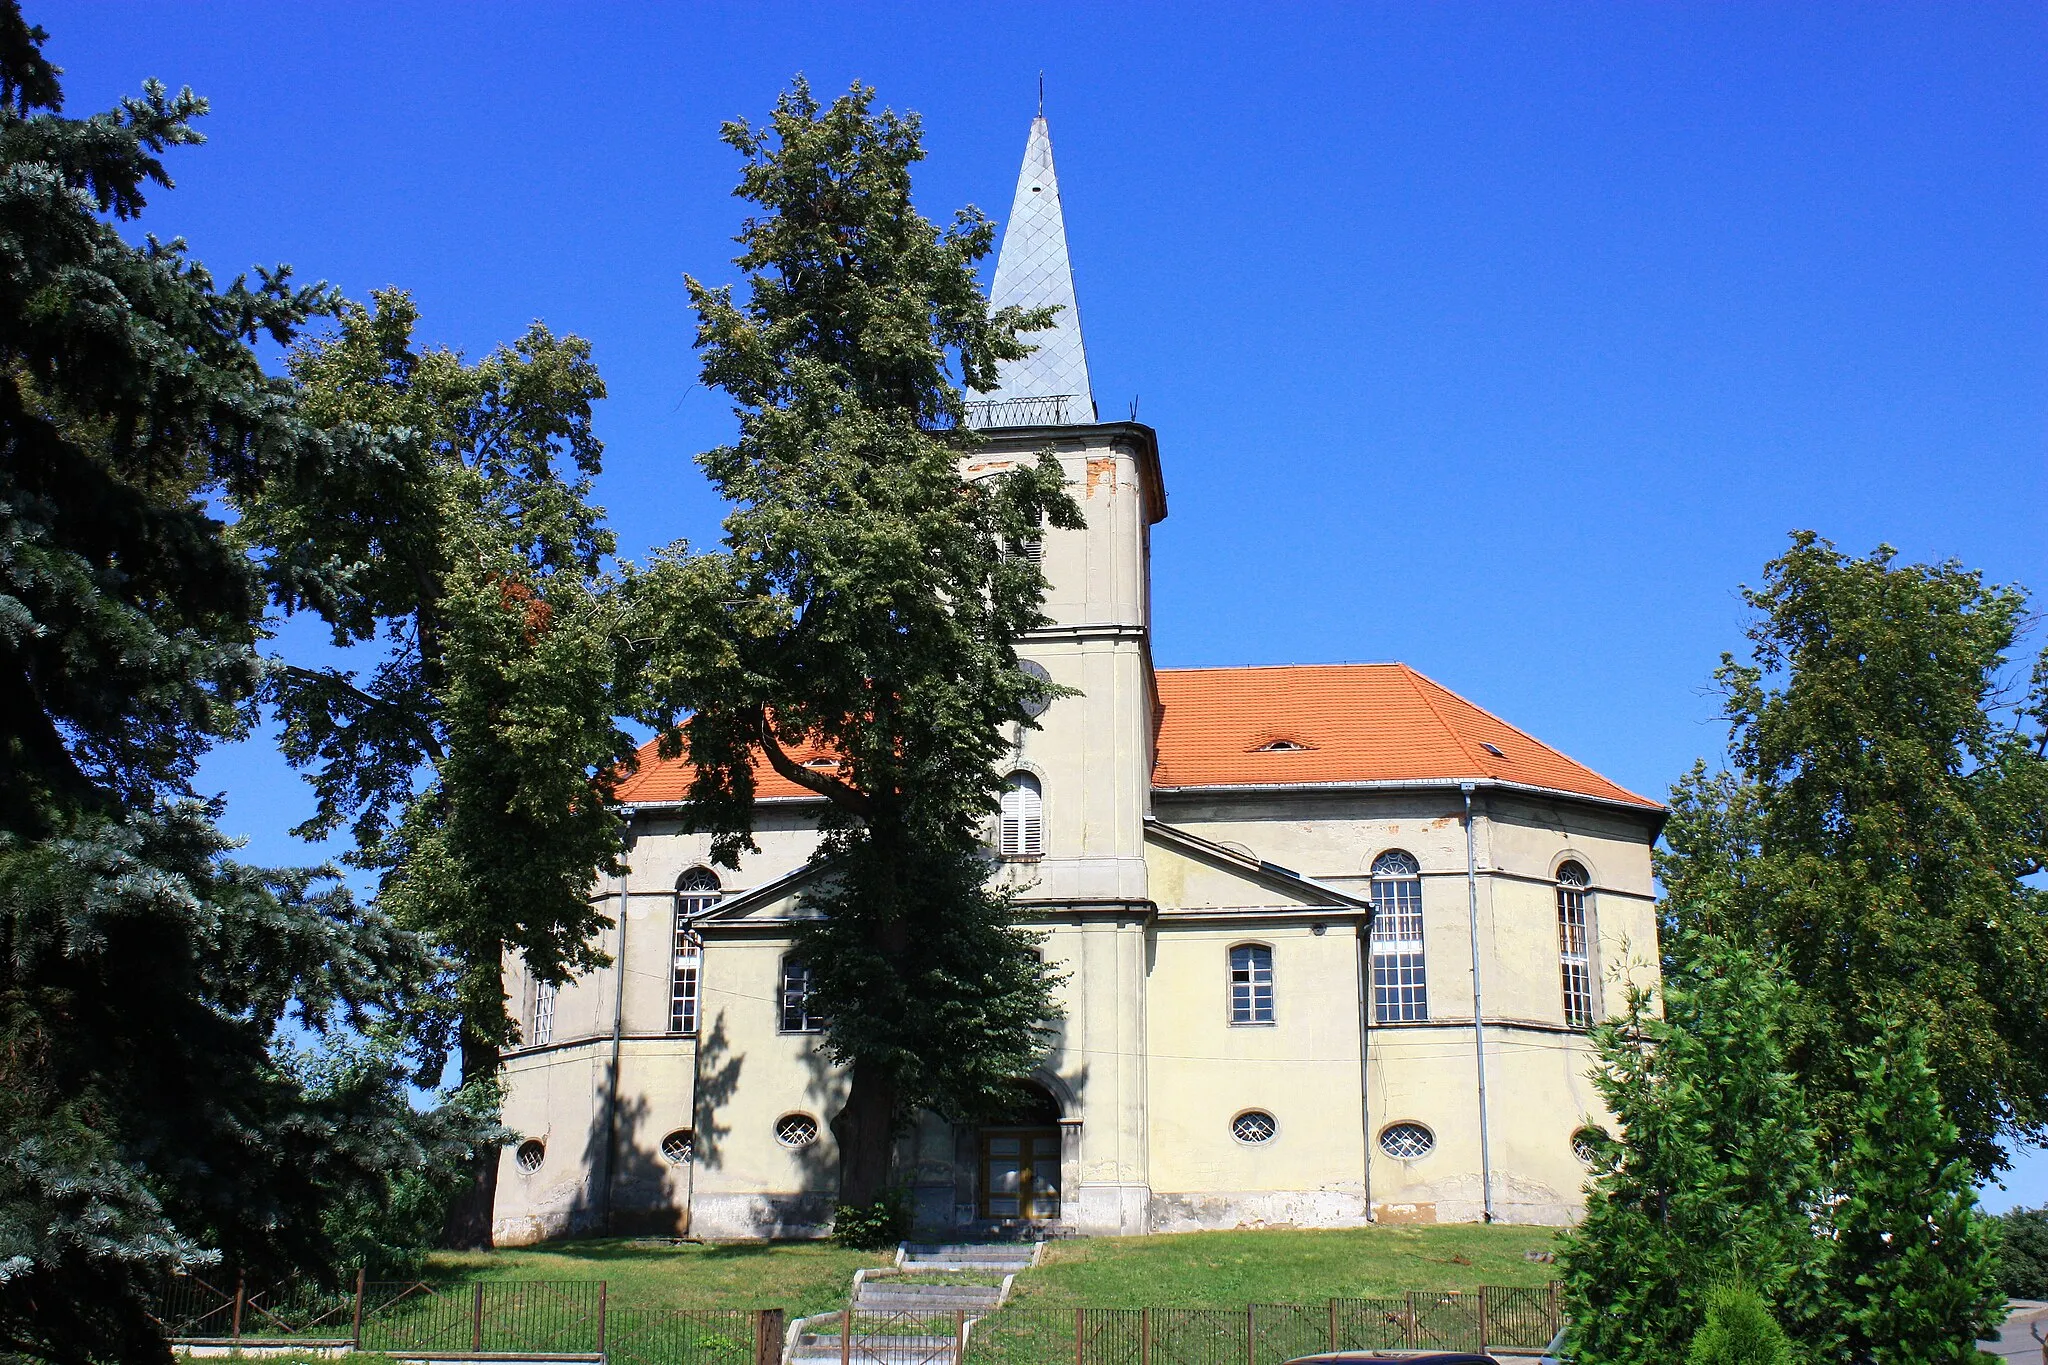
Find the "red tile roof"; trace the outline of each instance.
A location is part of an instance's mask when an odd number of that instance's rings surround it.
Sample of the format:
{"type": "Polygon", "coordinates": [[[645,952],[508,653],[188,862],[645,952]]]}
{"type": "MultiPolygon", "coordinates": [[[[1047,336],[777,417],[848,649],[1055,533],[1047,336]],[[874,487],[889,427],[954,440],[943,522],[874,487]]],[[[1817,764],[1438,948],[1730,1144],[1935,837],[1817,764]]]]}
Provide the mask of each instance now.
{"type": "MultiPolygon", "coordinates": [[[[1491,779],[1658,810],[1658,803],[1626,790],[1402,664],[1364,664],[1158,670],[1161,710],[1153,782],[1158,787],[1251,786],[1369,782],[1388,783],[1491,779]],[[1276,739],[1303,746],[1287,752],[1263,749],[1276,739]]],[[[618,798],[627,805],[675,802],[686,798],[691,770],[684,760],[661,761],[651,740],[639,750],[637,768],[621,785],[618,798]]],[[[763,798],[810,796],[756,759],[756,793],[763,798]]],[[[831,756],[822,749],[804,748],[792,752],[798,763],[831,756]]]]}
{"type": "Polygon", "coordinates": [[[1657,810],[1658,803],[1624,789],[1401,663],[1158,670],[1161,711],[1153,785],[1165,788],[1409,781],[1494,780],[1582,795],[1657,810]],[[1264,748],[1276,740],[1303,746],[1281,752],[1264,748]]]}

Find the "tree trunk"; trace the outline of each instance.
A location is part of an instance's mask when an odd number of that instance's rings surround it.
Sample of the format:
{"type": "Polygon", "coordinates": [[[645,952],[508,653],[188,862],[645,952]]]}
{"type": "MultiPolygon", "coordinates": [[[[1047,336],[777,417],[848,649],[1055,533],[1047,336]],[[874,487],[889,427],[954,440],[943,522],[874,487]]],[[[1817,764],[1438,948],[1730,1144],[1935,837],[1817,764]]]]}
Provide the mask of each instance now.
{"type": "MultiPolygon", "coordinates": [[[[492,1228],[501,1152],[495,1145],[477,1152],[467,1178],[451,1205],[444,1226],[442,1242],[445,1248],[461,1250],[489,1249],[493,1244],[492,1228]]],[[[498,1047],[474,1037],[465,1026],[462,1045],[462,1082],[495,1074],[501,1061],[498,1047]]]]}
{"type": "Polygon", "coordinates": [[[872,1205],[889,1189],[896,1127],[896,1085],[875,1062],[854,1062],[846,1104],[831,1121],[840,1154],[839,1199],[848,1205],[872,1205]]]}

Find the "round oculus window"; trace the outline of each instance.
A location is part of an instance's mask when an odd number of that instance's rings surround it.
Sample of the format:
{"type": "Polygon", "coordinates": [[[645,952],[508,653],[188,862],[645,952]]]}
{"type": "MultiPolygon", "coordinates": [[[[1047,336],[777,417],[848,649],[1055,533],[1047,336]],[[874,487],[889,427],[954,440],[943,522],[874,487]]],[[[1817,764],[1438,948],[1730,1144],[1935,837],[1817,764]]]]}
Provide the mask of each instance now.
{"type": "Polygon", "coordinates": [[[1596,1126],[1588,1125],[1574,1131],[1571,1140],[1572,1151],[1580,1162],[1591,1165],[1610,1141],[1605,1131],[1596,1126]]]}
{"type": "Polygon", "coordinates": [[[775,1125],[775,1137],[782,1145],[793,1149],[807,1146],[816,1141],[819,1135],[818,1121],[808,1114],[792,1113],[779,1118],[775,1125]]]}
{"type": "Polygon", "coordinates": [[[539,1139],[529,1139],[518,1145],[514,1156],[515,1164],[521,1172],[532,1173],[541,1168],[545,1159],[545,1144],[539,1139]]]}
{"type": "Polygon", "coordinates": [[[671,1164],[681,1165],[689,1163],[693,1154],[693,1133],[689,1130],[676,1130],[666,1135],[661,1141],[660,1148],[662,1157],[671,1164]]]}
{"type": "Polygon", "coordinates": [[[1231,1123],[1232,1136],[1238,1141],[1249,1144],[1262,1144],[1272,1139],[1277,1131],[1277,1122],[1271,1114],[1260,1110],[1248,1110],[1236,1116],[1231,1123]]]}
{"type": "Polygon", "coordinates": [[[1379,1134],[1379,1145],[1386,1155],[1399,1159],[1414,1159],[1428,1154],[1434,1148],[1435,1138],[1430,1129],[1420,1123],[1404,1122],[1389,1125],[1379,1134]]]}

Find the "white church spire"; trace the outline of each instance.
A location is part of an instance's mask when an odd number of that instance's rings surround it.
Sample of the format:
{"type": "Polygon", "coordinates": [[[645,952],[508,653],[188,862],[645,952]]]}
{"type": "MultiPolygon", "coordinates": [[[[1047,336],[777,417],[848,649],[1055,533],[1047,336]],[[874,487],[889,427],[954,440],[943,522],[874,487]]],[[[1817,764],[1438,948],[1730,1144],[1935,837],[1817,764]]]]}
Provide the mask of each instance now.
{"type": "Polygon", "coordinates": [[[975,405],[979,425],[1091,424],[1096,420],[1047,121],[1042,114],[1042,92],[1040,113],[1032,122],[1012,210],[1003,234],[991,296],[994,308],[1059,306],[1052,327],[1024,337],[1039,349],[1027,358],[1000,364],[997,389],[975,405]]]}

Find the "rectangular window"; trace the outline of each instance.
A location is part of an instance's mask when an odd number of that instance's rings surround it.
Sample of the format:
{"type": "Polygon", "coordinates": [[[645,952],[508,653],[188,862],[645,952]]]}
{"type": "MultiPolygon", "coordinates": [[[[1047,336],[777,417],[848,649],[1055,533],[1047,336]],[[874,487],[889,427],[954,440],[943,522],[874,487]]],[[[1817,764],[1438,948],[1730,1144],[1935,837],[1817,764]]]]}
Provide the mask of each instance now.
{"type": "Polygon", "coordinates": [[[812,975],[807,963],[795,958],[787,958],[783,962],[780,995],[780,1029],[787,1033],[809,1033],[822,1031],[824,1024],[822,1016],[815,1012],[812,1002],[812,975]]]}
{"type": "Polygon", "coordinates": [[[1239,945],[1230,949],[1230,1020],[1233,1025],[1270,1024],[1274,1022],[1274,993],[1271,949],[1262,945],[1239,945]]]}
{"type": "Polygon", "coordinates": [[[1420,877],[1374,880],[1371,891],[1375,913],[1371,939],[1375,1022],[1381,1023],[1423,1022],[1429,1019],[1424,952],[1420,877]]]}
{"type": "Polygon", "coordinates": [[[554,985],[537,980],[534,984],[532,1011],[532,1025],[530,1031],[529,1046],[538,1047],[549,1045],[552,1041],[557,990],[554,985]]]}
{"type": "Polygon", "coordinates": [[[1574,1028],[1589,1028],[1593,1022],[1593,1001],[1588,944],[1588,921],[1585,888],[1561,883],[1557,888],[1560,961],[1563,1005],[1566,1026],[1574,1028]]]}
{"type": "Polygon", "coordinates": [[[670,1032],[677,1034],[695,1034],[698,1026],[702,955],[701,943],[696,934],[688,929],[679,913],[674,935],[672,974],[672,1002],[670,1032]]]}

